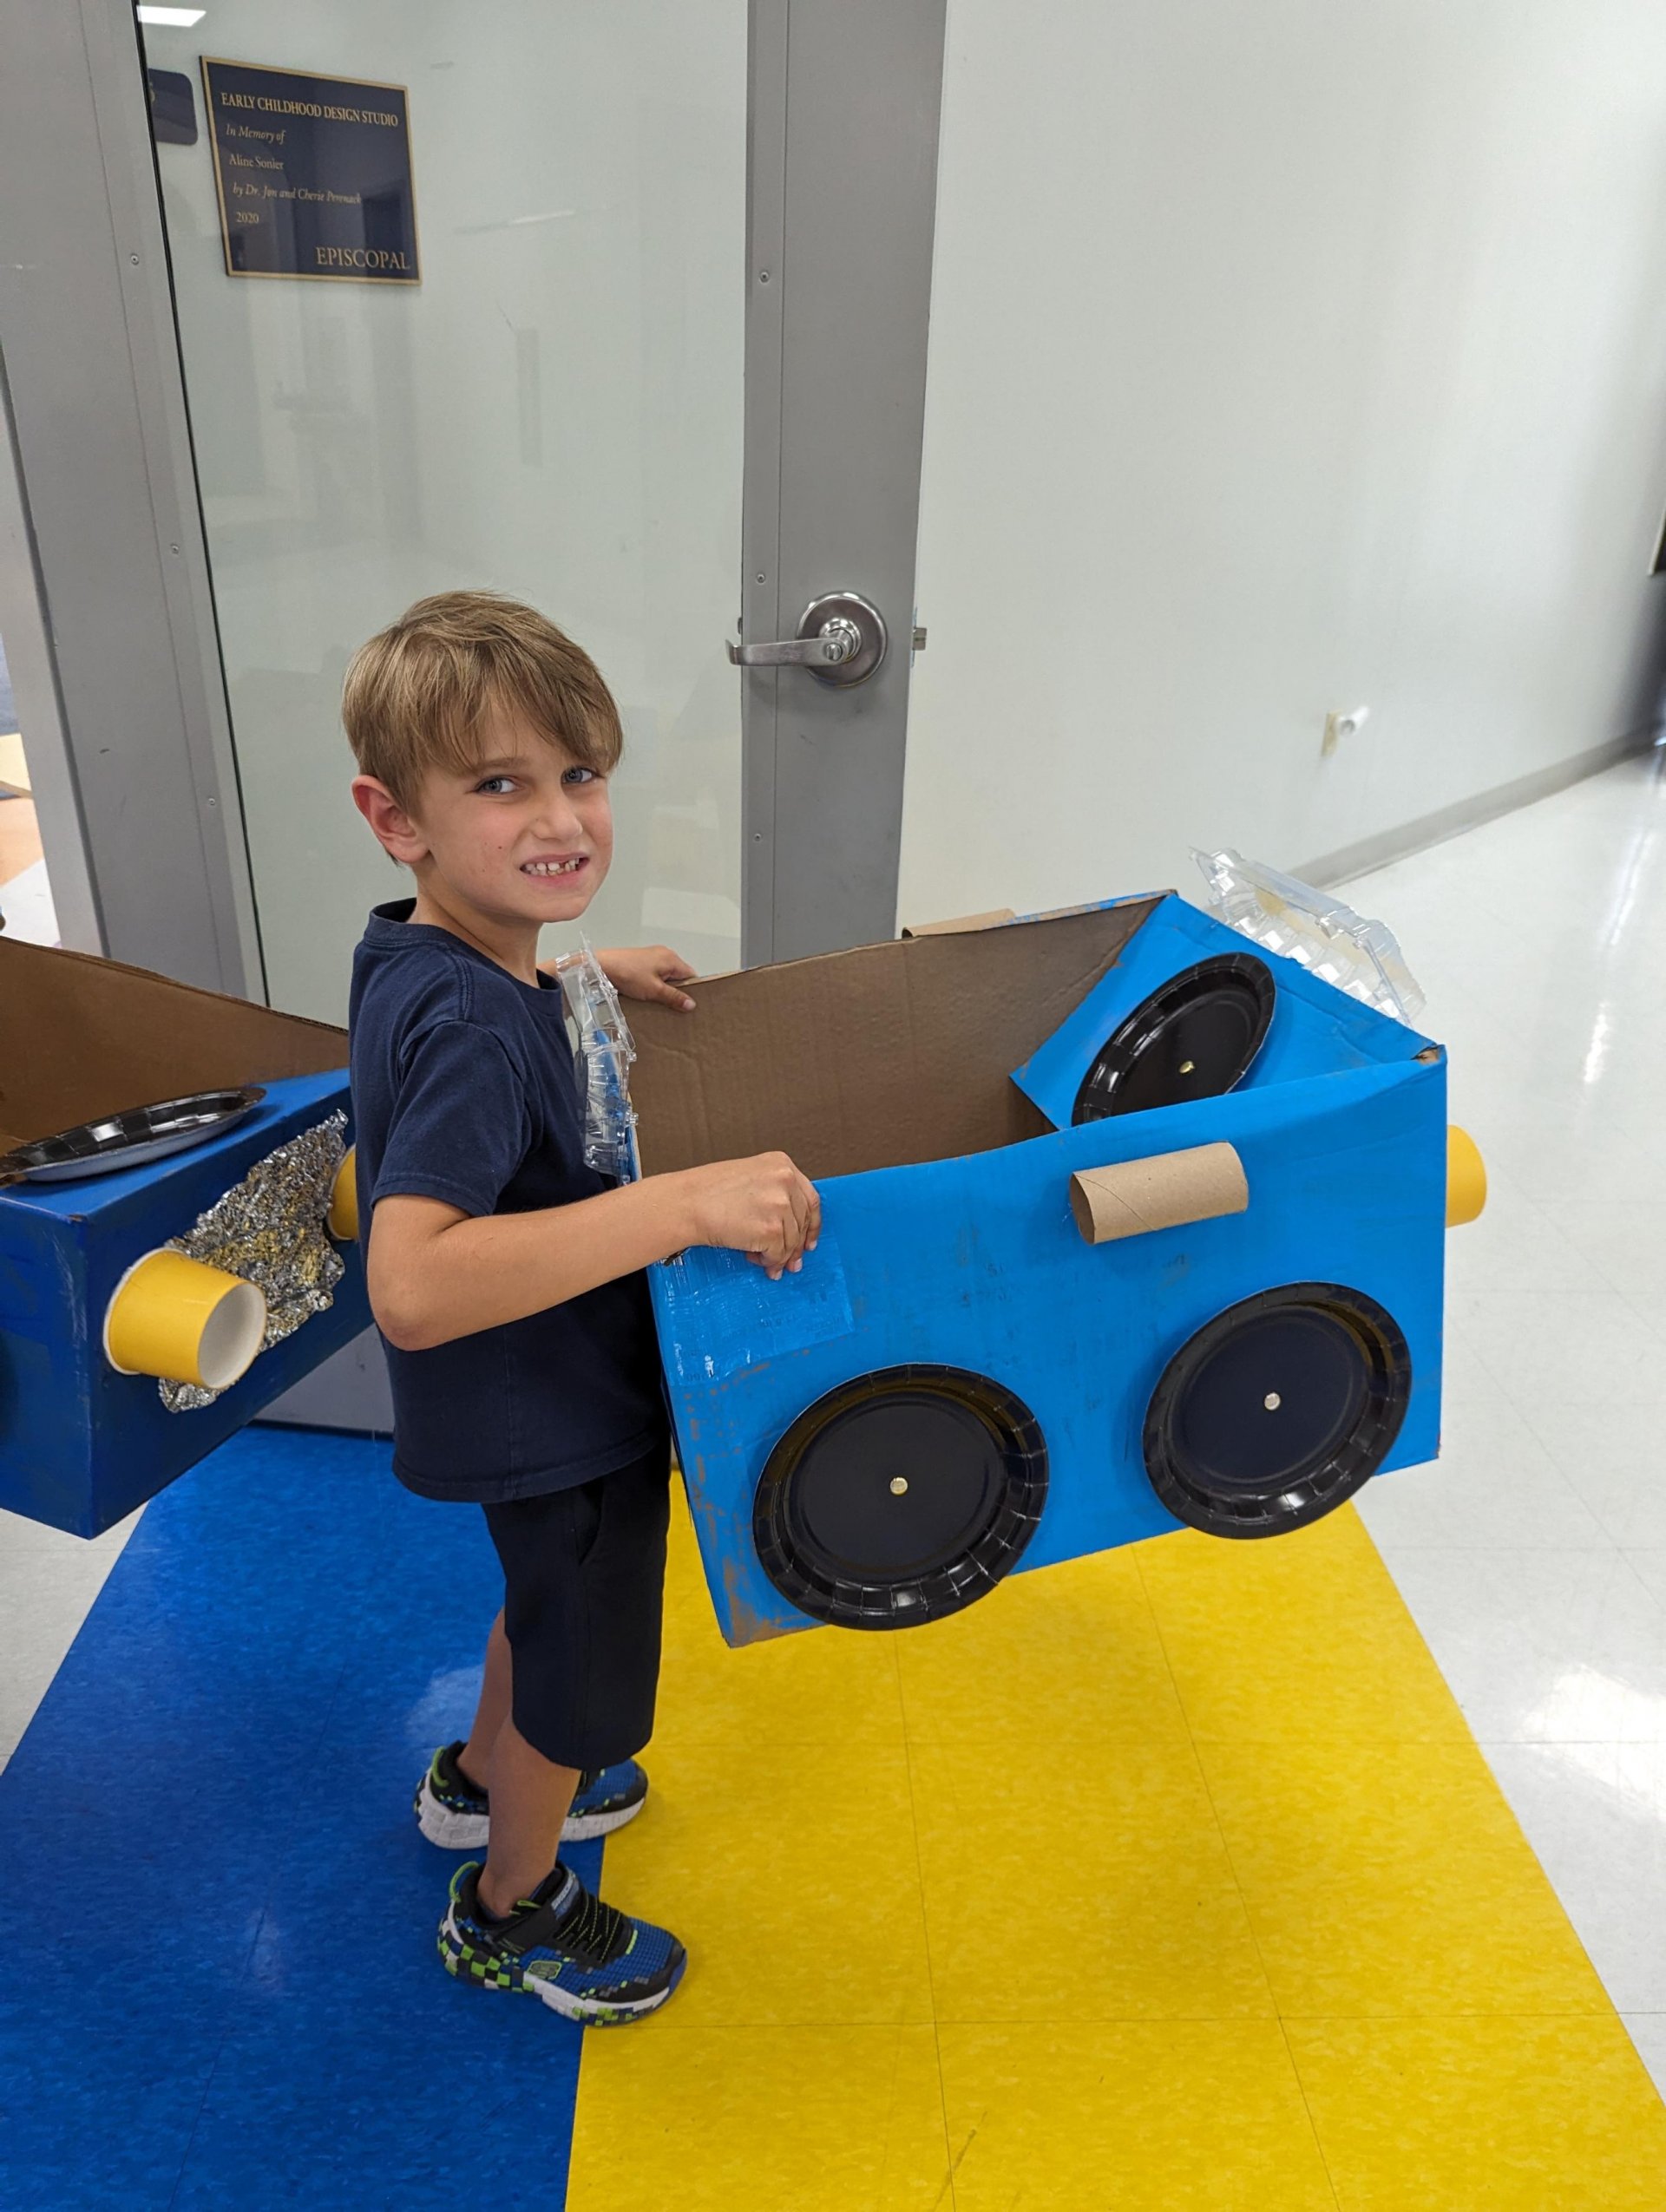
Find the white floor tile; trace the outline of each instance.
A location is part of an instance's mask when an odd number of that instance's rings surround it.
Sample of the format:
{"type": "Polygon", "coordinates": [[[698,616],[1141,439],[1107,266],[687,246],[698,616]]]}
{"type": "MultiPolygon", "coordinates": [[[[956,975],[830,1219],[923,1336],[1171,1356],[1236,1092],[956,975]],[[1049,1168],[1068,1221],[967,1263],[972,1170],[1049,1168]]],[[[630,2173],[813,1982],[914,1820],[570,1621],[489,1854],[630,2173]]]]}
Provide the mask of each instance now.
{"type": "Polygon", "coordinates": [[[1359,1498],[1360,1511],[1380,1548],[1401,1546],[1496,1549],[1503,1545],[1558,1550],[1603,1548],[1614,1541],[1502,1393],[1493,1389],[1451,1389],[1444,1396],[1441,1456],[1434,1464],[1389,1473],[1371,1482],[1359,1498]]]}
{"type": "Polygon", "coordinates": [[[0,1768],[16,1747],[110,1570],[139,1521],[137,1514],[95,1540],[84,1540],[0,1510],[0,1768]]]}
{"type": "Polygon", "coordinates": [[[1545,1215],[1560,1236],[1597,1271],[1607,1286],[1628,1300],[1643,1315],[1666,1313],[1666,1201],[1635,1199],[1605,1201],[1554,1201],[1545,1205],[1545,1215]]]}
{"type": "Polygon", "coordinates": [[[1607,1277],[1597,1256],[1577,1242],[1559,1215],[1540,1207],[1500,1169],[1495,1159],[1487,1158],[1488,1203],[1480,1218],[1448,1236],[1447,1286],[1455,1309],[1471,1295],[1496,1290],[1564,1291],[1624,1295],[1620,1286],[1607,1277]]]}
{"type": "Polygon", "coordinates": [[[1448,1300],[1449,1318],[1475,1350],[1486,1372],[1531,1424],[1539,1406],[1548,1401],[1599,1401],[1657,1405],[1666,1417],[1666,1338],[1654,1320],[1642,1318],[1628,1301],[1614,1292],[1488,1287],[1454,1290],[1448,1300]]]}
{"type": "Polygon", "coordinates": [[[1527,1410],[1527,1423],[1555,1461],[1571,1489],[1591,1511],[1610,1539],[1630,1550],[1666,1549],[1666,1418],[1655,1404],[1558,1398],[1541,1393],[1527,1410]]]}
{"type": "Polygon", "coordinates": [[[1629,1550],[1626,1555],[1634,1570],[1666,1612],[1666,1545],[1658,1548],[1629,1550]]]}
{"type": "Polygon", "coordinates": [[[1666,2012],[1666,1745],[1592,1743],[1555,1746],[1486,1745],[1495,1773],[1617,2010],[1648,2015],[1666,2012]]]}
{"type": "Polygon", "coordinates": [[[1489,1133],[1486,1150],[1528,1198],[1538,1205],[1666,1203],[1666,1149],[1656,1149],[1617,1125],[1575,1131],[1566,1116],[1525,1116],[1489,1133]]]}
{"type": "Polygon", "coordinates": [[[1666,2098],[1666,2013],[1631,2013],[1623,2014],[1624,2024],[1657,2089],[1666,2098]]]}
{"type": "Polygon", "coordinates": [[[1666,1743],[1666,1610],[1620,1550],[1434,1549],[1383,1543],[1384,1558],[1477,1738],[1484,1743],[1666,1743]]]}

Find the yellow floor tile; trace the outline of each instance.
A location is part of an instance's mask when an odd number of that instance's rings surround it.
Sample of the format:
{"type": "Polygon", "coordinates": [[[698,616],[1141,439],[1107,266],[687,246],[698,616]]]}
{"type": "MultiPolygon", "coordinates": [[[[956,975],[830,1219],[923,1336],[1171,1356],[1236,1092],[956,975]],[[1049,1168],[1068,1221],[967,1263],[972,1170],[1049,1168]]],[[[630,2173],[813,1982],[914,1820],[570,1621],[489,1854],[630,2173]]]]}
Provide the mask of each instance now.
{"type": "Polygon", "coordinates": [[[864,1744],[900,1750],[904,1738],[895,1635],[817,1628],[734,1650],[725,1646],[716,1621],[679,1483],[674,1483],[663,1657],[656,1722],[656,1743],[726,1744],[743,1756],[775,1744],[864,1744]]]}
{"type": "Polygon", "coordinates": [[[1370,1741],[1199,1744],[1199,1756],[1280,2011],[1288,2016],[1592,2012],[1609,2005],[1590,1963],[1476,1745],[1370,1741]]]}
{"type": "Polygon", "coordinates": [[[978,2022],[1267,2018],[1274,2010],[1247,1917],[1191,1750],[1160,1744],[1107,1745],[1103,1757],[1017,1763],[981,1745],[913,1745],[910,1753],[938,2019],[978,2022]]]}
{"type": "Polygon", "coordinates": [[[1140,1545],[1134,1551],[1188,1720],[1196,1736],[1243,1740],[1379,1736],[1456,1743],[1469,1740],[1461,1714],[1351,1505],[1309,1528],[1270,1541],[1230,1542],[1188,1531],[1140,1545]]]}
{"type": "Polygon", "coordinates": [[[1334,2198],[1285,2041],[1276,2023],[1132,2024],[1095,2027],[998,2028],[946,2025],[939,2033],[956,2212],[1335,2212],[1334,2198]]]}
{"type": "Polygon", "coordinates": [[[585,2044],[567,2209],[574,2212],[937,2212],[949,2206],[948,2164],[935,2037],[929,2028],[691,2029],[669,2013],[620,2033],[590,2035],[585,2044]]]}
{"type": "Polygon", "coordinates": [[[751,1761],[721,1745],[680,1744],[655,1751],[653,1796],[645,1816],[607,1841],[604,1893],[622,1908],[672,1927],[688,1946],[690,1970],[674,2004],[680,2025],[928,2024],[933,2012],[907,1763],[903,1754],[860,1745],[843,1749],[775,1746],[751,1761]]]}
{"type": "Polygon", "coordinates": [[[928,1631],[865,1638],[824,1630],[733,1653],[718,1638],[685,1517],[674,1532],[666,1674],[649,1813],[608,1842],[606,1892],[685,1934],[692,1969],[666,2018],[586,2045],[570,2202],[580,2212],[741,2206],[747,2212],[1301,2212],[1666,2211],[1666,2114],[1364,1530],[1350,1509],[1278,1544],[1225,1544],[1188,1534],[1009,1581],[992,1600],[928,1631]]]}
{"type": "Polygon", "coordinates": [[[1660,2212],[1666,2201],[1666,2114],[1617,2017],[1590,2019],[1433,2019],[1412,2022],[1319,2021],[1290,2023],[1289,2039],[1342,2212],[1660,2212]]]}
{"type": "Polygon", "coordinates": [[[1047,1745],[1085,1750],[1129,1738],[1187,1743],[1188,1731],[1136,1561],[1126,1550],[1009,1577],[998,1589],[966,1611],[928,1626],[883,1639],[896,1649],[908,1732],[915,1741],[1000,1741],[1026,1760],[1034,1757],[1038,1715],[1045,1713],[1047,1745]]]}

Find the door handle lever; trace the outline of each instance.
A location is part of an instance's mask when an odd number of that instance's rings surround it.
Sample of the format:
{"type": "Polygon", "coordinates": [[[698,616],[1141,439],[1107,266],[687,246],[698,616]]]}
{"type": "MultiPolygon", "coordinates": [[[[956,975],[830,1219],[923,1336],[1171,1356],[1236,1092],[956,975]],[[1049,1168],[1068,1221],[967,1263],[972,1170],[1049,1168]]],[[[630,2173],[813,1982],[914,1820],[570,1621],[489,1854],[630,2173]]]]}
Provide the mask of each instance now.
{"type": "Polygon", "coordinates": [[[802,614],[795,638],[747,645],[731,640],[725,648],[731,664],[745,668],[804,667],[821,683],[842,688],[863,682],[879,666],[886,653],[889,636],[882,616],[870,602],[852,592],[834,592],[814,599],[802,614]]]}
{"type": "Polygon", "coordinates": [[[855,625],[838,616],[826,620],[814,635],[786,640],[744,645],[731,640],[726,647],[730,663],[743,667],[805,666],[816,671],[837,666],[855,658],[862,640],[855,625]]]}

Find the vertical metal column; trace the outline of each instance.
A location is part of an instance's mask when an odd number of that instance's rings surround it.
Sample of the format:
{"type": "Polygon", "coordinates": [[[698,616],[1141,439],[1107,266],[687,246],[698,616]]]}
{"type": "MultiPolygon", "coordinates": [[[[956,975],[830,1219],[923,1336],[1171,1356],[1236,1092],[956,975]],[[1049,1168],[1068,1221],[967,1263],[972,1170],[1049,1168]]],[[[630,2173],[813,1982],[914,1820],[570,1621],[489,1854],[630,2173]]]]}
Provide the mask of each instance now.
{"type": "Polygon", "coordinates": [[[944,34],[944,0],[752,0],[743,636],[748,642],[791,637],[809,601],[833,591],[856,592],[879,606],[891,638],[885,663],[862,685],[837,690],[797,668],[743,674],[745,752],[744,956],[749,963],[794,958],[892,935],[895,921],[944,34]]]}

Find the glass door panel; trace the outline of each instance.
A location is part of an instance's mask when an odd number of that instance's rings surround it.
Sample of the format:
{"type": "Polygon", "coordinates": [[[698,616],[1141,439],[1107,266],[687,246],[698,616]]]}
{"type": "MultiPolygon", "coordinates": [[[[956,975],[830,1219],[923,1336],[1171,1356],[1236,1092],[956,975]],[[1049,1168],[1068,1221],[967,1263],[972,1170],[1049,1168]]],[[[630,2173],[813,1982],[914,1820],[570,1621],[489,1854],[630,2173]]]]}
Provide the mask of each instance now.
{"type": "Polygon", "coordinates": [[[192,424],[268,988],[274,1005],[327,1019],[343,1018],[350,955],[368,906],[403,889],[353,810],[338,702],[354,647],[423,592],[473,584],[512,592],[536,604],[594,654],[620,703],[627,749],[615,786],[619,857],[587,925],[595,942],[666,939],[708,972],[738,965],[741,874],[739,699],[720,644],[733,630],[740,566],[746,60],[745,0],[689,10],[671,0],[620,0],[602,10],[566,0],[359,0],[348,10],[323,0],[213,0],[195,26],[144,28],[148,66],[190,82],[196,135],[159,131],[158,159],[192,424]],[[199,58],[204,54],[272,68],[406,88],[420,257],[419,285],[227,274],[199,58]]]}

